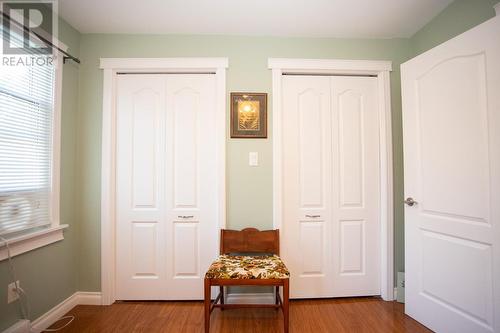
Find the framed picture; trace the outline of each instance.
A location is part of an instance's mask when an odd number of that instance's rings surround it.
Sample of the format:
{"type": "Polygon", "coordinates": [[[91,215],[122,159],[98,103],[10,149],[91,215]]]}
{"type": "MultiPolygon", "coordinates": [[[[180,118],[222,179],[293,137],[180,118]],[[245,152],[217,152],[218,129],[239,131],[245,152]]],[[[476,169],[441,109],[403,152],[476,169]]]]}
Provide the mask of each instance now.
{"type": "Polygon", "coordinates": [[[231,115],[231,138],[267,138],[267,93],[246,93],[232,92],[230,95],[231,103],[231,107],[230,111],[231,115]]]}

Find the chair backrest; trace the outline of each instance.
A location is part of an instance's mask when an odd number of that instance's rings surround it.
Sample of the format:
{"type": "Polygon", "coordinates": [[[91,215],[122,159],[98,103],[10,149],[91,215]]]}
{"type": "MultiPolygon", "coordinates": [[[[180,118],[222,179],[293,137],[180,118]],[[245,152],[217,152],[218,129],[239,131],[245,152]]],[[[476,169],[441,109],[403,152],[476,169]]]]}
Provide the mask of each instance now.
{"type": "Polygon", "coordinates": [[[266,253],[279,255],[279,230],[270,230],[260,231],[254,228],[247,228],[240,231],[221,229],[220,254],[241,253],[266,253]]]}

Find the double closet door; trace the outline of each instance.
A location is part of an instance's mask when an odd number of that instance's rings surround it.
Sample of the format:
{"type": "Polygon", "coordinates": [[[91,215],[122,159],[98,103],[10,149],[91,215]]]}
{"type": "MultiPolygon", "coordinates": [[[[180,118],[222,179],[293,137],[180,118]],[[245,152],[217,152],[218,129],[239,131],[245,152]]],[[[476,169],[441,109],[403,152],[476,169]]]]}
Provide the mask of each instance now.
{"type": "Polygon", "coordinates": [[[213,194],[217,186],[215,115],[216,107],[215,95],[216,87],[215,75],[205,74],[128,74],[119,76],[117,81],[116,174],[116,300],[156,300],[203,299],[203,274],[217,254],[218,231],[217,196],[213,194]]]}
{"type": "Polygon", "coordinates": [[[283,153],[282,158],[283,191],[282,204],[282,255],[291,273],[291,296],[297,298],[359,296],[380,294],[380,205],[379,111],[377,78],[373,77],[288,75],[283,77],[282,124],[283,153]]]}

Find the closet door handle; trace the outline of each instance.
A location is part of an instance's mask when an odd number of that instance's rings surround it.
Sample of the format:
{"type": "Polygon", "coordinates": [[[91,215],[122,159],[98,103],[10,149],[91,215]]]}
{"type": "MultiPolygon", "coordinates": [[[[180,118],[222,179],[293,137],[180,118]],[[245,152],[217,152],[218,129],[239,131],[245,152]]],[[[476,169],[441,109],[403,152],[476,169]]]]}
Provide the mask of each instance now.
{"type": "Polygon", "coordinates": [[[305,217],[310,218],[318,218],[322,216],[320,215],[305,215],[305,217]]]}
{"type": "Polygon", "coordinates": [[[178,218],[185,219],[193,218],[195,216],[193,215],[178,215],[178,218]]]}

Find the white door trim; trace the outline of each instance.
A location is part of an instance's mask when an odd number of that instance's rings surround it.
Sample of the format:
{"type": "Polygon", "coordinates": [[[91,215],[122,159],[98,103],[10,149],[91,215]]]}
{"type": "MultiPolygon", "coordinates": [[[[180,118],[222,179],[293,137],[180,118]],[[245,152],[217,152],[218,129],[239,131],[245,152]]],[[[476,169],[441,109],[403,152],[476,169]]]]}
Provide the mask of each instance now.
{"type": "Polygon", "coordinates": [[[226,196],[225,189],[225,151],[226,129],[226,71],[228,64],[228,58],[100,58],[100,67],[103,71],[103,96],[102,141],[101,199],[101,277],[102,305],[111,305],[115,300],[115,251],[116,247],[115,240],[115,203],[116,127],[116,111],[115,107],[116,95],[116,83],[117,73],[129,72],[170,73],[180,72],[185,73],[215,73],[216,78],[217,120],[217,166],[218,174],[217,178],[218,216],[218,228],[225,228],[225,200],[226,196]]]}
{"type": "Polygon", "coordinates": [[[281,108],[282,90],[282,80],[283,74],[342,74],[373,75],[378,77],[379,104],[381,117],[379,126],[380,132],[380,177],[381,191],[380,195],[381,203],[380,217],[381,225],[381,295],[384,300],[390,301],[394,299],[393,226],[393,175],[392,152],[391,106],[390,87],[390,73],[393,64],[388,61],[321,59],[300,59],[268,58],[268,66],[272,71],[272,78],[273,96],[272,100],[273,132],[273,226],[278,229],[282,227],[282,128],[282,120],[283,112],[281,108]]]}

